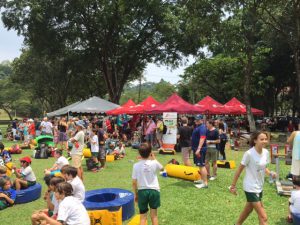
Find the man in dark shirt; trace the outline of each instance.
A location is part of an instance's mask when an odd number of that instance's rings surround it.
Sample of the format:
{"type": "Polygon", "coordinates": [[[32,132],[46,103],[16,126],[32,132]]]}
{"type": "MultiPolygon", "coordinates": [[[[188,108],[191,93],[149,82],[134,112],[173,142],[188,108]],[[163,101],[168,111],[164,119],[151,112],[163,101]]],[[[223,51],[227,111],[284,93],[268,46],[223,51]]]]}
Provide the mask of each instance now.
{"type": "Polygon", "coordinates": [[[206,134],[207,130],[202,115],[197,115],[195,119],[195,122],[196,126],[192,134],[192,148],[194,155],[194,161],[195,165],[200,167],[199,168],[200,172],[202,181],[195,186],[198,188],[208,188],[207,173],[207,171],[205,165],[206,145],[206,134]]]}
{"type": "Polygon", "coordinates": [[[179,127],[177,138],[179,141],[179,145],[181,149],[182,155],[182,159],[185,166],[192,166],[192,165],[189,159],[190,154],[191,150],[191,140],[192,132],[193,132],[192,128],[188,126],[188,120],[185,116],[181,119],[182,125],[183,126],[179,127]]]}

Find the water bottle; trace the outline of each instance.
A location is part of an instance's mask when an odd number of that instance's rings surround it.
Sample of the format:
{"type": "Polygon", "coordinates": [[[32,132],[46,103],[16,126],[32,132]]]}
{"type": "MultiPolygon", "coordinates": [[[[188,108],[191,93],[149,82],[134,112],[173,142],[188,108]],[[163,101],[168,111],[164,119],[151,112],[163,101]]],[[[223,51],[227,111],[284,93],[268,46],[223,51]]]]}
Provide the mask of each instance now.
{"type": "Polygon", "coordinates": [[[166,171],[162,171],[161,173],[160,171],[161,176],[163,177],[167,177],[167,172],[166,171]]]}
{"type": "Polygon", "coordinates": [[[274,183],[274,179],[273,178],[274,173],[275,172],[271,171],[269,177],[269,183],[272,184],[274,183]]]}

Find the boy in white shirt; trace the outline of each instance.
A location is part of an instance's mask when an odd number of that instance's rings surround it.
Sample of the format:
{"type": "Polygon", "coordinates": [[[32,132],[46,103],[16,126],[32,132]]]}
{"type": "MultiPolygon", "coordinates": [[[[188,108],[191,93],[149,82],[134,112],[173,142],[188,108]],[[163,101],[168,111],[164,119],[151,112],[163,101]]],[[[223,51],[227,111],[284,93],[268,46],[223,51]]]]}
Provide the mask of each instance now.
{"type": "Polygon", "coordinates": [[[16,175],[15,183],[14,183],[16,190],[20,190],[21,188],[25,189],[36,184],[36,177],[30,165],[31,164],[31,160],[30,157],[24,157],[20,159],[21,166],[21,170],[19,173],[18,170],[17,171],[16,167],[13,167],[15,175],[16,175]]]}
{"type": "Polygon", "coordinates": [[[44,171],[46,175],[51,173],[53,171],[61,170],[61,168],[65,165],[69,165],[69,163],[67,159],[62,155],[62,150],[59,150],[59,149],[55,151],[54,156],[57,159],[53,166],[49,169],[45,169],[45,171],[44,171]]]}
{"type": "Polygon", "coordinates": [[[293,176],[293,183],[295,187],[295,190],[292,190],[290,199],[289,200],[289,205],[290,203],[289,210],[289,214],[287,218],[287,220],[289,223],[293,223],[292,214],[296,214],[300,215],[300,176],[293,176]]]}
{"type": "Polygon", "coordinates": [[[97,134],[98,130],[96,129],[92,129],[92,133],[90,138],[91,150],[92,156],[94,163],[94,169],[91,170],[95,172],[100,168],[99,167],[98,154],[99,156],[99,145],[98,136],[97,134]]]}
{"type": "Polygon", "coordinates": [[[67,182],[71,184],[73,189],[73,196],[79,200],[81,202],[83,202],[85,198],[85,189],[84,185],[82,181],[77,175],[77,169],[74,167],[66,165],[67,166],[63,166],[61,170],[62,175],[63,175],[67,182]]]}
{"type": "Polygon", "coordinates": [[[141,216],[140,219],[140,225],[145,225],[147,221],[148,204],[150,207],[150,212],[151,220],[153,225],[158,225],[157,208],[160,207],[160,189],[157,176],[157,172],[163,170],[163,166],[156,160],[154,155],[151,151],[151,146],[146,143],[142,143],[139,149],[139,153],[142,158],[139,162],[134,164],[133,168],[132,177],[133,181],[132,186],[133,184],[133,190],[135,194],[135,201],[137,201],[141,216]]]}
{"type": "Polygon", "coordinates": [[[88,214],[85,208],[81,202],[76,198],[72,196],[73,190],[72,186],[68,183],[64,182],[65,183],[59,183],[57,186],[55,194],[57,200],[60,201],[58,212],[57,220],[54,219],[49,217],[45,214],[41,212],[39,215],[40,218],[46,222],[46,224],[53,225],[67,224],[70,225],[90,225],[90,219],[88,214]]]}

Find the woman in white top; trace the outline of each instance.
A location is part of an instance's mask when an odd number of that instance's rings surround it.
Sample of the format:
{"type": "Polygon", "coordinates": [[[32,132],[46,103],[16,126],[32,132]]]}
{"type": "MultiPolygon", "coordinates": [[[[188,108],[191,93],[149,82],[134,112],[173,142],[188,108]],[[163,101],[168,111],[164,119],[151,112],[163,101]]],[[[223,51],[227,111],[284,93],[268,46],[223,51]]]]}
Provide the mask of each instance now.
{"type": "Polygon", "coordinates": [[[246,172],[243,182],[243,188],[246,195],[247,200],[246,204],[237,221],[235,225],[240,225],[244,222],[254,209],[258,215],[259,225],[267,225],[267,216],[265,210],[261,201],[262,197],[263,187],[265,174],[269,175],[272,174],[273,178],[276,178],[276,173],[270,172],[266,167],[270,160],[269,157],[269,152],[264,148],[268,141],[268,134],[265,132],[259,131],[261,132],[254,132],[251,136],[250,144],[251,148],[245,152],[243,158],[239,167],[236,172],[231,186],[230,187],[230,192],[236,195],[237,193],[236,184],[240,175],[245,168],[246,172]]]}

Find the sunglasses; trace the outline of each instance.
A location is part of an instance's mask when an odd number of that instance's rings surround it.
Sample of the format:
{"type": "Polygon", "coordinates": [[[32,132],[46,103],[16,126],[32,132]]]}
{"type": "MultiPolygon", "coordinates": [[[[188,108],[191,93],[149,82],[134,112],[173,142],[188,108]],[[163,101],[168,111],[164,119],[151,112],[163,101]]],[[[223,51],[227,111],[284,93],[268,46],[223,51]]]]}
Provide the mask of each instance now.
{"type": "Polygon", "coordinates": [[[20,161],[21,163],[25,163],[27,161],[20,161]]]}

